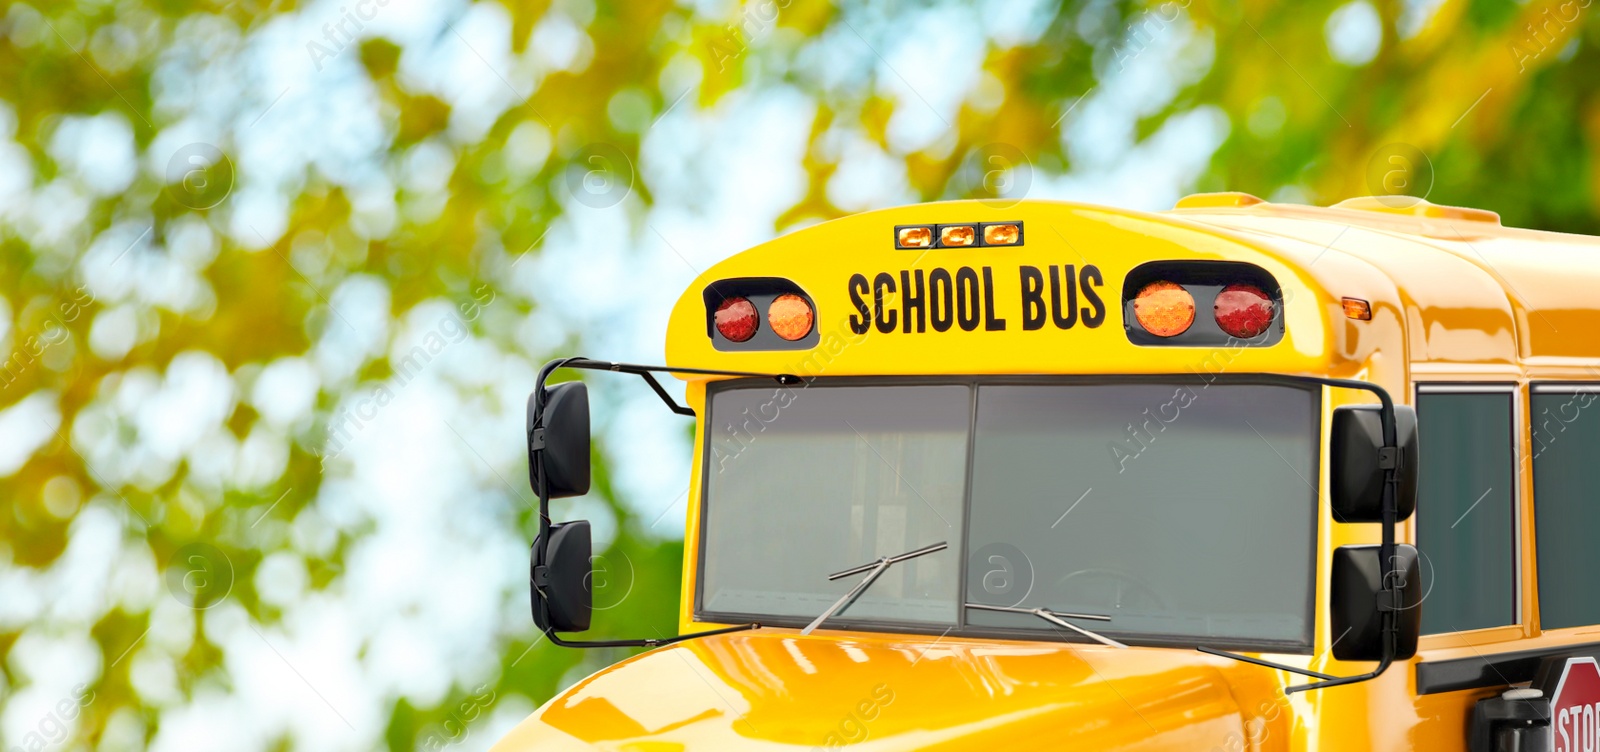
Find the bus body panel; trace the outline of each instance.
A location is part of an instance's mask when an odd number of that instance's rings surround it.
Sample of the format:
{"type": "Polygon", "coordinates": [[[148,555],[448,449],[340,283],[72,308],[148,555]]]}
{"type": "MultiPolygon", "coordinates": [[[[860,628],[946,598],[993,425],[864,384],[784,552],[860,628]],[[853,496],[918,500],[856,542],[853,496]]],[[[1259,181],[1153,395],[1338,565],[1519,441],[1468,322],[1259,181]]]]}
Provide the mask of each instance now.
{"type": "Polygon", "coordinates": [[[1181,650],[1143,650],[1121,656],[1099,646],[918,638],[881,634],[816,634],[750,633],[711,636],[642,654],[592,675],[549,703],[503,741],[499,749],[559,749],[562,742],[602,749],[747,749],[980,750],[1055,746],[1112,751],[1187,749],[1288,750],[1293,732],[1288,702],[1269,681],[1250,681],[1236,663],[1181,650]],[[653,746],[629,746],[647,738],[653,746]]]}
{"type": "MultiPolygon", "coordinates": [[[[1185,200],[1176,211],[1156,214],[1044,201],[930,203],[853,215],[799,230],[728,258],[703,272],[677,302],[667,326],[666,361],[674,366],[792,374],[803,377],[1016,374],[1296,374],[1360,379],[1384,386],[1400,404],[1414,403],[1418,382],[1517,383],[1519,446],[1527,447],[1529,380],[1600,380],[1600,239],[1502,227],[1486,213],[1427,204],[1314,208],[1241,200],[1185,200]],[[1283,290],[1284,337],[1268,347],[1137,347],[1124,332],[1123,280],[1140,263],[1196,260],[1245,262],[1269,272],[1283,290]],[[806,349],[725,353],[713,347],[704,290],[722,280],[776,277],[795,283],[815,302],[818,344],[806,349]],[[907,321],[900,281],[965,267],[985,280],[980,304],[998,325],[936,331],[907,321]],[[1085,292],[1075,327],[1021,328],[1019,269],[1072,266],[1103,310],[1085,292]],[[895,225],[1022,221],[1026,239],[1021,247],[895,249],[895,225]],[[857,278],[882,284],[882,310],[896,314],[893,327],[878,311],[878,294],[860,295],[857,278]],[[1368,301],[1371,321],[1346,319],[1342,298],[1368,301]]],[[[504,740],[497,749],[641,749],[797,748],[953,749],[1043,745],[1091,749],[1307,750],[1464,750],[1471,706],[1503,686],[1418,694],[1418,663],[1491,658],[1500,653],[1595,642],[1595,626],[1540,632],[1537,606],[1531,454],[1521,450],[1517,466],[1519,620],[1515,626],[1422,637],[1419,655],[1365,684],[1287,696],[1281,689],[1303,678],[1171,648],[1112,651],[1084,645],[822,630],[806,638],[783,628],[703,638],[646,653],[606,669],[557,696],[504,740]],[[894,690],[891,704],[873,697],[879,683],[894,690]]],[[[1364,672],[1371,666],[1330,658],[1328,562],[1337,546],[1377,542],[1377,525],[1332,524],[1327,499],[1328,423],[1334,407],[1370,401],[1365,393],[1323,389],[1319,456],[1314,651],[1310,656],[1262,656],[1336,676],[1364,672]]],[[[686,633],[720,626],[695,619],[705,454],[709,424],[697,421],[679,626],[686,633]]],[[[704,417],[707,379],[687,378],[687,403],[704,417]]],[[[1416,542],[1416,518],[1401,524],[1400,540],[1416,542]]]]}

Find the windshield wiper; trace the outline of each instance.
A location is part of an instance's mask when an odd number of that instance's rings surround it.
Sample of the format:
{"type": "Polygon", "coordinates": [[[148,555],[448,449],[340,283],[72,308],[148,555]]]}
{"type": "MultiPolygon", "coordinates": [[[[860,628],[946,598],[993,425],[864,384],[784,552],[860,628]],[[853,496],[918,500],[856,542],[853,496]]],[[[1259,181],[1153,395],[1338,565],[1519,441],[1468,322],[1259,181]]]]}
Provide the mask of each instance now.
{"type": "Polygon", "coordinates": [[[1031,609],[967,603],[965,607],[980,610],[1031,614],[1061,627],[1069,629],[1098,642],[1115,648],[1128,648],[1129,646],[1089,630],[1067,622],[1064,618],[1101,621],[1110,621],[1112,617],[1096,614],[1083,614],[1056,612],[1042,608],[1031,609]]]}
{"type": "Polygon", "coordinates": [[[864,572],[869,572],[857,585],[834,603],[801,631],[801,635],[808,635],[828,619],[849,606],[886,571],[895,563],[937,552],[948,548],[947,542],[941,542],[894,556],[880,558],[872,563],[855,567],[828,575],[827,579],[832,581],[864,572]]]}

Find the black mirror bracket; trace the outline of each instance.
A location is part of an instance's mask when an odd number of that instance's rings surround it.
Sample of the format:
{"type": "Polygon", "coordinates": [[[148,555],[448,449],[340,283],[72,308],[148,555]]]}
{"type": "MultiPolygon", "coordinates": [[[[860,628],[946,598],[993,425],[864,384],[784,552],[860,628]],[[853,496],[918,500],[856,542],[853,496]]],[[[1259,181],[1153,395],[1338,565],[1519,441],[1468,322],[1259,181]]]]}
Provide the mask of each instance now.
{"type": "Polygon", "coordinates": [[[641,647],[653,648],[695,638],[758,629],[762,626],[757,623],[753,623],[669,637],[619,640],[600,640],[580,641],[566,640],[559,637],[553,629],[544,630],[544,633],[552,643],[560,647],[591,648],[641,647]]]}
{"type": "Polygon", "coordinates": [[[1395,580],[1403,576],[1395,566],[1400,469],[1404,463],[1399,438],[1394,403],[1386,389],[1372,383],[1348,379],[1290,376],[1278,376],[1290,380],[1332,387],[1367,391],[1376,395],[1381,404],[1382,444],[1378,452],[1378,465],[1384,472],[1381,508],[1380,579],[1382,586],[1377,595],[1377,606],[1383,643],[1381,657],[1373,671],[1360,675],[1337,677],[1217,649],[1198,647],[1199,652],[1318,679],[1314,682],[1288,686],[1283,690],[1287,694],[1366,682],[1381,676],[1392,664],[1399,652],[1399,613],[1405,608],[1402,593],[1403,581],[1397,588],[1395,580]]]}
{"type": "MultiPolygon", "coordinates": [[[[673,413],[689,417],[696,416],[692,408],[678,403],[657,380],[656,374],[681,374],[773,378],[781,385],[797,385],[803,383],[799,377],[786,374],[771,374],[617,363],[573,357],[554,360],[544,365],[538,373],[532,399],[532,428],[528,434],[530,463],[537,465],[537,472],[532,472],[534,490],[538,499],[538,532],[534,545],[534,564],[530,574],[531,584],[539,599],[546,600],[550,576],[547,560],[552,527],[549,512],[550,491],[544,465],[547,445],[545,429],[541,421],[547,392],[546,383],[553,372],[563,368],[610,371],[640,376],[673,413]]],[[[543,633],[556,646],[581,648],[656,647],[698,637],[759,629],[761,624],[746,624],[670,637],[617,640],[568,640],[560,638],[553,627],[543,627],[543,633]]],[[[535,612],[548,607],[546,603],[533,603],[535,612]]]]}

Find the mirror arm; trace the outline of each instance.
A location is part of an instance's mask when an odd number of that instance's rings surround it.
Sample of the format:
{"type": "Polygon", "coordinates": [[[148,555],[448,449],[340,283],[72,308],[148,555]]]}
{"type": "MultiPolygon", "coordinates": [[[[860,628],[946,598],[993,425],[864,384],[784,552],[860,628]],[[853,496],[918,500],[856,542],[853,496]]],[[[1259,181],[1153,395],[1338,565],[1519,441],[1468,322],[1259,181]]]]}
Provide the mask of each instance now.
{"type": "Polygon", "coordinates": [[[1340,679],[1339,677],[1289,666],[1265,660],[1226,651],[1203,647],[1196,648],[1200,652],[1232,659],[1247,663],[1306,676],[1318,679],[1331,681],[1340,679]]]}
{"type": "Polygon", "coordinates": [[[692,418],[696,415],[692,408],[678,404],[659,382],[654,375],[648,372],[643,372],[639,374],[672,412],[679,415],[692,418]]]}
{"type": "Polygon", "coordinates": [[[557,636],[554,630],[546,630],[544,634],[557,646],[579,648],[604,648],[637,647],[654,648],[695,638],[758,629],[762,625],[754,623],[662,638],[653,638],[622,640],[599,640],[585,641],[565,640],[557,636]]]}
{"type": "MultiPolygon", "coordinates": [[[[1385,655],[1374,670],[1366,674],[1346,677],[1341,677],[1307,684],[1290,686],[1285,688],[1285,694],[1292,694],[1303,691],[1328,688],[1365,682],[1377,678],[1387,670],[1392,663],[1392,657],[1385,655]]],[[[1386,648],[1387,653],[1392,651],[1386,648]]]]}
{"type": "Polygon", "coordinates": [[[553,372],[562,368],[590,370],[603,370],[640,376],[674,413],[690,417],[695,415],[692,409],[676,402],[654,376],[658,373],[763,378],[772,378],[782,385],[797,385],[802,383],[802,379],[795,375],[723,370],[644,365],[593,360],[582,357],[570,357],[550,361],[542,367],[537,377],[535,389],[542,409],[545,382],[553,372]]]}
{"type": "Polygon", "coordinates": [[[1272,375],[1276,379],[1372,392],[1379,400],[1384,446],[1379,449],[1379,467],[1385,471],[1382,506],[1382,536],[1379,550],[1380,562],[1380,587],[1378,608],[1383,645],[1382,655],[1376,667],[1366,674],[1344,677],[1334,677],[1230,652],[1197,646],[1198,651],[1247,663],[1318,678],[1317,682],[1285,687],[1285,694],[1354,684],[1376,679],[1391,666],[1399,645],[1399,610],[1403,607],[1401,592],[1394,584],[1397,572],[1394,568],[1399,480],[1399,468],[1402,463],[1393,401],[1387,390],[1376,384],[1357,380],[1300,376],[1272,375]],[[1388,596],[1387,607],[1382,601],[1388,596]]]}

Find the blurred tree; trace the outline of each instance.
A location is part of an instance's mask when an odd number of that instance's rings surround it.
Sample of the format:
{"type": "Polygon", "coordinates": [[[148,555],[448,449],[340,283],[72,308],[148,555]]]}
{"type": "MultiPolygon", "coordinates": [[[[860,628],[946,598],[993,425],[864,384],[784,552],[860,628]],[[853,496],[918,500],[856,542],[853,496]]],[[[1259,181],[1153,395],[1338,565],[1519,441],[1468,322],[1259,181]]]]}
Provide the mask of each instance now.
{"type": "MultiPolygon", "coordinates": [[[[538,361],[592,339],[584,317],[544,305],[560,274],[540,266],[553,227],[580,261],[588,228],[621,226],[628,237],[654,241],[645,220],[659,200],[724,178],[653,126],[721,117],[758,97],[794,92],[806,101],[800,187],[771,218],[768,233],[861,208],[853,168],[886,156],[893,180],[865,203],[1050,191],[1065,178],[1099,179],[1172,130],[1219,134],[1194,141],[1199,170],[1181,186],[1325,203],[1363,193],[1400,192],[1501,211],[1508,224],[1597,233],[1597,12],[1585,2],[1127,2],[843,7],[807,0],[763,0],[710,6],[600,0],[482,3],[88,0],[81,3],[0,3],[0,457],[0,658],[5,746],[178,747],[223,694],[260,700],[245,654],[295,667],[336,643],[350,669],[331,699],[307,676],[285,680],[340,738],[314,737],[282,713],[260,722],[278,737],[260,747],[441,747],[486,736],[484,715],[513,720],[566,683],[623,655],[558,651],[533,639],[517,563],[533,527],[516,436],[522,397],[538,361]],[[60,690],[44,675],[46,658],[70,668],[90,692],[70,739],[49,738],[60,690]],[[422,636],[442,663],[407,663],[403,679],[380,681],[406,652],[387,627],[415,620],[449,624],[422,636]],[[486,577],[437,592],[393,594],[372,573],[404,579],[451,566],[486,577]],[[307,634],[319,606],[348,608],[351,634],[307,634]],[[486,589],[498,600],[456,624],[454,599],[486,589]],[[450,470],[434,485],[384,475],[405,467],[450,470]],[[404,556],[421,530],[458,543],[404,556]],[[965,55],[975,61],[968,78],[928,80],[965,55]],[[420,432],[432,437],[414,454],[383,456],[420,432]]],[[[680,545],[650,531],[599,462],[595,498],[614,521],[610,550],[635,574],[604,620],[626,632],[675,630],[680,545]]]]}

